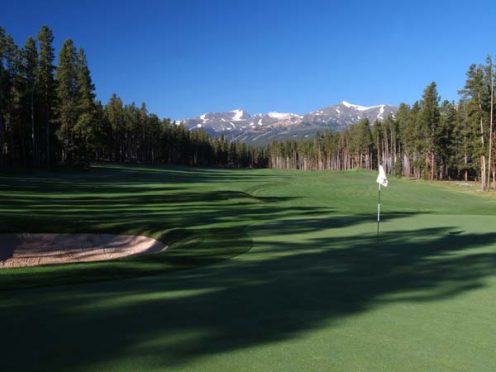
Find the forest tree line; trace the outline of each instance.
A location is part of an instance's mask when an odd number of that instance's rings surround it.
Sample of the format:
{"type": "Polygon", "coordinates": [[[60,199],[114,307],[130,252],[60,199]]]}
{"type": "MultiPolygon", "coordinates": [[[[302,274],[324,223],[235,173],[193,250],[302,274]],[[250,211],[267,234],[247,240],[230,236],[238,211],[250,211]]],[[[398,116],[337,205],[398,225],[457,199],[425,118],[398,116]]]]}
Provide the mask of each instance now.
{"type": "Polygon", "coordinates": [[[465,86],[459,91],[460,97],[458,102],[441,101],[435,82],[430,83],[425,89],[421,99],[410,106],[404,103],[400,104],[397,113],[383,120],[372,123],[365,119],[341,132],[327,132],[318,134],[312,139],[280,141],[274,141],[267,149],[270,167],[298,169],[324,169],[343,170],[355,168],[377,169],[378,164],[383,164],[389,174],[434,180],[456,179],[481,181],[481,189],[496,188],[496,153],[493,145],[494,139],[493,117],[494,113],[494,78],[492,58],[488,56],[485,64],[471,65],[467,71],[465,86]]]}
{"type": "Polygon", "coordinates": [[[59,52],[56,65],[53,32],[44,25],[35,38],[29,37],[23,47],[17,46],[11,36],[0,26],[0,168],[71,166],[85,166],[95,160],[103,160],[125,162],[140,162],[241,167],[266,167],[268,159],[263,148],[256,148],[240,143],[231,143],[223,138],[211,138],[202,130],[189,131],[181,125],[168,119],[161,119],[147,110],[146,105],[124,104],[115,93],[105,105],[96,100],[95,90],[84,50],[75,46],[72,40],[65,40],[59,52]]]}
{"type": "Polygon", "coordinates": [[[376,169],[382,163],[390,174],[435,180],[450,179],[479,180],[483,189],[496,188],[496,159],[493,124],[494,108],[494,78],[492,58],[488,57],[485,63],[471,65],[467,71],[465,86],[461,89],[459,102],[441,101],[434,82],[426,87],[420,100],[411,105],[401,104],[396,114],[374,123],[363,120],[344,131],[319,133],[312,139],[276,141],[267,146],[251,146],[208,136],[203,130],[190,131],[170,119],[162,119],[147,110],[146,104],[125,104],[115,93],[105,105],[97,100],[84,49],[75,46],[72,40],[65,40],[56,58],[52,31],[44,25],[34,39],[30,36],[21,48],[0,26],[0,168],[71,166],[85,166],[95,160],[239,167],[266,167],[310,170],[321,169],[342,170],[356,168],[376,169]]]}

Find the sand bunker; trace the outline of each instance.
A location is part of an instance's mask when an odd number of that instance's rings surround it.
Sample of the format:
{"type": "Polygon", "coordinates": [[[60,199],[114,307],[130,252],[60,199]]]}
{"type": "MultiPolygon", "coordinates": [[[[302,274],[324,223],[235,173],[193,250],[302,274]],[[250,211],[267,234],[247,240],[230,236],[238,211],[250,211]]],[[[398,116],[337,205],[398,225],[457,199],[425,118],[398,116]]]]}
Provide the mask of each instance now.
{"type": "Polygon", "coordinates": [[[22,267],[80,262],[87,262],[109,260],[134,255],[148,254],[165,250],[167,246],[156,240],[145,236],[103,234],[73,234],[23,233],[21,234],[0,234],[0,268],[22,267]]]}

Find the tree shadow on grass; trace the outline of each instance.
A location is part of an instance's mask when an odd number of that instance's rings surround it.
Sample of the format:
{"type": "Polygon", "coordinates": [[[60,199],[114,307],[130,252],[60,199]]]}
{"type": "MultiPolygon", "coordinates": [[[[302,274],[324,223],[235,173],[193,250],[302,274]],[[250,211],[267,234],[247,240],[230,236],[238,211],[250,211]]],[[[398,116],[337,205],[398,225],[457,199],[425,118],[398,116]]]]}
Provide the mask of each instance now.
{"type": "Polygon", "coordinates": [[[388,302],[415,301],[434,301],[455,296],[467,291],[483,287],[486,279],[494,274],[496,267],[496,253],[487,247],[496,244],[496,233],[478,234],[461,234],[450,226],[409,231],[384,232],[381,245],[377,247],[374,235],[311,238],[304,242],[285,243],[261,240],[256,243],[266,247],[266,253],[252,258],[247,254],[214,267],[176,272],[169,275],[130,281],[52,289],[43,291],[26,303],[0,308],[2,319],[12,319],[0,329],[11,345],[22,344],[22,351],[31,350],[32,360],[24,359],[12,345],[3,361],[7,367],[27,367],[36,363],[46,369],[66,369],[73,365],[89,368],[103,362],[124,358],[149,358],[154,361],[153,367],[183,366],[196,358],[296,338],[303,333],[331,324],[349,316],[377,308],[388,302]],[[50,342],[43,332],[47,323],[50,328],[50,342]],[[45,298],[45,303],[32,307],[38,298],[45,298]],[[63,335],[71,329],[70,343],[63,335]],[[33,310],[38,313],[31,320],[33,310]]]}
{"type": "MultiPolygon", "coordinates": [[[[0,195],[0,233],[69,233],[74,232],[127,234],[146,235],[160,240],[169,246],[169,250],[163,254],[137,257],[100,263],[66,265],[59,267],[40,267],[28,269],[3,269],[0,273],[0,290],[37,286],[43,286],[125,278],[135,276],[161,274],[170,270],[189,268],[212,264],[238,255],[251,249],[252,242],[245,232],[246,227],[256,221],[275,219],[290,215],[323,213],[331,210],[322,208],[289,208],[279,204],[291,201],[293,197],[280,197],[260,196],[237,190],[204,190],[203,185],[192,189],[175,187],[170,181],[179,173],[197,181],[198,173],[213,177],[222,177],[216,182],[225,181],[222,175],[232,176],[232,172],[213,170],[153,168],[148,172],[138,168],[134,169],[106,167],[99,172],[43,172],[28,179],[20,177],[0,177],[0,187],[8,192],[0,195]],[[117,185],[101,175],[108,175],[124,182],[117,185]],[[157,174],[157,185],[148,173],[157,174]]],[[[243,182],[253,177],[239,175],[243,182]]],[[[0,248],[7,255],[6,248],[0,248]]]]}
{"type": "MultiPolygon", "coordinates": [[[[70,285],[98,281],[124,279],[145,276],[160,275],[166,272],[216,264],[225,260],[233,258],[251,250],[253,243],[249,225],[244,224],[243,221],[266,220],[267,222],[256,225],[257,234],[263,236],[291,234],[302,234],[329,229],[362,224],[370,221],[370,215],[342,216],[326,216],[332,211],[327,208],[300,207],[288,209],[275,206],[265,205],[239,211],[231,214],[222,209],[209,218],[201,214],[194,217],[188,217],[188,221],[197,220],[199,227],[194,224],[192,228],[174,227],[174,223],[168,220],[170,228],[164,230],[162,224],[156,221],[142,221],[133,219],[129,222],[121,221],[118,226],[110,225],[109,232],[119,231],[128,232],[135,224],[140,223],[146,226],[146,230],[138,229],[137,234],[152,236],[168,245],[168,249],[161,253],[131,257],[95,263],[81,263],[0,270],[0,292],[15,291],[25,288],[56,286],[61,284],[70,285]],[[238,220],[238,224],[231,226],[222,226],[200,227],[207,219],[210,223],[216,223],[230,216],[238,220]],[[301,214],[306,216],[303,220],[301,214]]],[[[287,250],[300,246],[288,242],[282,245],[273,243],[271,249],[287,250]]],[[[411,213],[389,213],[389,220],[411,216],[411,213]]],[[[76,224],[73,232],[81,232],[81,224],[76,224]]],[[[65,232],[71,232],[71,227],[67,224],[65,232]]],[[[60,232],[55,225],[53,232],[60,232]]],[[[97,232],[107,232],[104,228],[97,232]]],[[[46,232],[46,227],[40,231],[46,232]]]]}
{"type": "MultiPolygon", "coordinates": [[[[156,234],[172,228],[184,228],[222,221],[236,216],[247,217],[249,212],[256,215],[263,213],[269,216],[279,210],[276,203],[292,201],[293,197],[262,197],[242,191],[229,189],[230,181],[255,182],[262,183],[259,175],[253,175],[249,172],[235,173],[224,170],[171,167],[119,167],[107,166],[86,172],[78,171],[56,172],[44,171],[34,175],[23,173],[0,177],[0,232],[73,232],[77,231],[126,233],[131,228],[131,233],[142,232],[156,234]],[[226,183],[226,190],[212,190],[204,187],[205,182],[215,181],[226,183]],[[178,175],[182,175],[182,179],[187,185],[178,186],[178,175]]],[[[269,179],[273,176],[267,175],[263,180],[269,179]]]]}
{"type": "Polygon", "coordinates": [[[18,171],[6,172],[0,175],[0,190],[14,190],[18,188],[24,190],[35,190],[46,187],[53,192],[75,192],[79,193],[100,191],[105,192],[123,192],[128,191],[132,192],[152,188],[158,185],[170,185],[195,183],[202,184],[217,183],[221,182],[227,185],[238,182],[248,183],[253,182],[257,183],[284,179],[288,177],[282,174],[273,175],[259,172],[255,169],[245,169],[241,170],[233,169],[169,166],[162,166],[126,164],[118,165],[112,163],[108,164],[98,164],[87,170],[75,169],[77,170],[59,169],[54,171],[40,170],[18,171]]]}

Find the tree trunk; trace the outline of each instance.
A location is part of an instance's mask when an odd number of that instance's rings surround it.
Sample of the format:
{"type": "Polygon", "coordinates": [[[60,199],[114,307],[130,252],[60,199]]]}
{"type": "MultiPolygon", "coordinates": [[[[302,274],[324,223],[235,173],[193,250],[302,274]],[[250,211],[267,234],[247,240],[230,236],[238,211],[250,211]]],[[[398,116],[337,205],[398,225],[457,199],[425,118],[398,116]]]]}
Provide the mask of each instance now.
{"type": "Polygon", "coordinates": [[[434,151],[432,151],[431,154],[431,174],[430,179],[433,180],[434,180],[435,170],[435,160],[434,151]]]}
{"type": "Polygon", "coordinates": [[[32,151],[32,165],[35,167],[39,166],[38,161],[38,154],[37,137],[35,128],[34,107],[34,94],[35,93],[31,92],[30,101],[30,111],[31,129],[32,151]]]}
{"type": "Polygon", "coordinates": [[[6,164],[4,151],[5,133],[5,129],[4,125],[2,121],[2,115],[0,115],[0,168],[4,167],[6,164]]]}
{"type": "Polygon", "coordinates": [[[483,113],[480,96],[479,98],[479,102],[480,124],[480,136],[482,152],[483,152],[480,157],[480,164],[481,168],[480,172],[481,178],[481,189],[485,191],[486,181],[486,170],[485,153],[484,155],[485,147],[484,134],[483,117],[483,113]]]}
{"type": "Polygon", "coordinates": [[[496,167],[494,164],[492,167],[492,186],[493,190],[496,190],[496,167]]]}
{"type": "MultiPolygon", "coordinates": [[[[481,184],[481,189],[484,190],[485,188],[486,182],[485,177],[486,179],[486,168],[485,155],[481,153],[480,160],[480,164],[481,170],[480,168],[481,184]]],[[[484,151],[484,144],[483,129],[482,118],[480,121],[481,131],[481,135],[480,140],[481,138],[482,151],[484,151]]]]}
{"type": "MultiPolygon", "coordinates": [[[[494,93],[494,83],[492,75],[492,63],[490,66],[489,77],[491,81],[491,88],[490,111],[490,121],[489,140],[489,144],[488,165],[487,170],[488,174],[487,185],[487,190],[489,190],[490,186],[491,177],[491,173],[490,173],[493,167],[492,164],[492,158],[493,126],[493,115],[494,93]]],[[[494,175],[493,178],[494,180],[494,175]]]]}

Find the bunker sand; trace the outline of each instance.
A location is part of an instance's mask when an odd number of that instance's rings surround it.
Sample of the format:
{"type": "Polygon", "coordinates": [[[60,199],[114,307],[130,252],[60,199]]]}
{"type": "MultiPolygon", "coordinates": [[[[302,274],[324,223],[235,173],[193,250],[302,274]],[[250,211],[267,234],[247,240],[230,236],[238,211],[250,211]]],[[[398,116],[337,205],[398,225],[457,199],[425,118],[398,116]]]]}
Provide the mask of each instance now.
{"type": "Polygon", "coordinates": [[[168,247],[155,239],[143,236],[82,233],[78,234],[30,233],[21,233],[19,234],[0,234],[0,268],[9,268],[84,262],[102,261],[131,256],[161,252],[168,247]]]}

